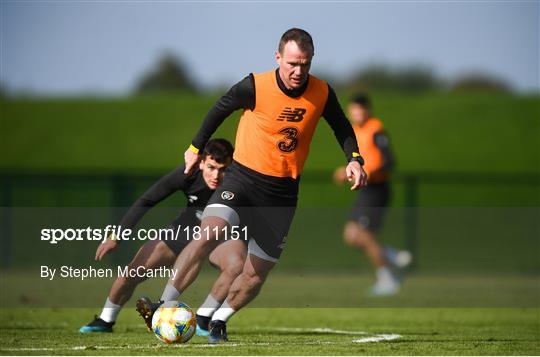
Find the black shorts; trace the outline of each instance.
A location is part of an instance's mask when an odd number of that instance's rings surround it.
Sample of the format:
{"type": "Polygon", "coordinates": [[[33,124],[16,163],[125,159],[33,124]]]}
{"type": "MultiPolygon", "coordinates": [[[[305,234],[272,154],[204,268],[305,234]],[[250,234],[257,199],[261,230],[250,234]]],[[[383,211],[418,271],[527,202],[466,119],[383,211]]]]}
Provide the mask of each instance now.
{"type": "Polygon", "coordinates": [[[359,191],[356,201],[350,216],[350,220],[358,223],[370,231],[375,232],[380,229],[390,198],[390,187],[387,181],[382,183],[370,183],[359,191]]]}
{"type": "MultiPolygon", "coordinates": [[[[160,239],[178,256],[184,248],[194,239],[193,235],[195,227],[200,227],[200,218],[203,212],[203,207],[195,208],[191,207],[183,212],[165,228],[175,231],[179,230],[178,239],[160,239]]],[[[242,239],[242,235],[239,235],[238,240],[243,240],[247,245],[247,240],[242,239]]],[[[243,227],[239,227],[238,231],[241,232],[243,227]]]]}
{"type": "Polygon", "coordinates": [[[204,212],[203,217],[217,216],[226,220],[232,226],[246,226],[249,240],[248,247],[248,252],[268,261],[277,261],[281,255],[296,209],[299,180],[288,178],[279,178],[261,174],[242,165],[237,162],[233,162],[226,174],[222,183],[211,197],[204,212]]]}
{"type": "Polygon", "coordinates": [[[179,230],[178,239],[161,239],[177,256],[192,239],[191,235],[193,231],[193,227],[197,227],[200,226],[200,220],[197,216],[201,217],[203,208],[196,209],[190,208],[182,211],[180,215],[169,224],[166,228],[175,231],[179,230]]]}

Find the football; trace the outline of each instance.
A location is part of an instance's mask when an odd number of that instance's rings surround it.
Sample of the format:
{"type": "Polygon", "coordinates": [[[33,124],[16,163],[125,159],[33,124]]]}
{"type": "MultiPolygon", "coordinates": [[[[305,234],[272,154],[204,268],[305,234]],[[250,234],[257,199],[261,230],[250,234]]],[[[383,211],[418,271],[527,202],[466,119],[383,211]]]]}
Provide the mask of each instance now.
{"type": "Polygon", "coordinates": [[[168,344],[177,343],[185,343],[191,339],[196,330],[196,318],[194,313],[190,307],[182,302],[171,301],[165,303],[158,308],[153,315],[152,322],[152,329],[157,338],[161,341],[168,344]]]}

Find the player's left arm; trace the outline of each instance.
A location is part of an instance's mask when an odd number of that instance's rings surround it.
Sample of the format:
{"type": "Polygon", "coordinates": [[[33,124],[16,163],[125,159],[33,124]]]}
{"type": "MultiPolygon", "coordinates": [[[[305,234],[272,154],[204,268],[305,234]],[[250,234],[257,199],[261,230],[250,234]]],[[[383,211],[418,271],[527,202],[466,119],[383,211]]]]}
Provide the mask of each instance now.
{"type": "Polygon", "coordinates": [[[334,134],[346,156],[348,163],[345,169],[347,180],[354,181],[351,190],[355,190],[367,184],[367,175],[362,167],[363,163],[363,159],[360,155],[354,131],[350,123],[346,117],[338,101],[334,90],[328,85],[329,92],[325,107],[323,112],[323,116],[333,130],[334,134]]]}

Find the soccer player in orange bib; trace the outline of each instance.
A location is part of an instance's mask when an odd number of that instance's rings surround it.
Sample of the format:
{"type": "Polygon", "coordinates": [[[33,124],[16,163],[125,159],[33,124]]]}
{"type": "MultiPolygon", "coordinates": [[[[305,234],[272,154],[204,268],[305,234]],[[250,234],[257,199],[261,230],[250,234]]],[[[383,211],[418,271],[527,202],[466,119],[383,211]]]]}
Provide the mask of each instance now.
{"type": "MultiPolygon", "coordinates": [[[[225,300],[205,305],[204,316],[198,316],[199,321],[205,316],[209,324],[209,341],[213,343],[227,341],[226,322],[236,312],[256,297],[269,273],[280,257],[296,209],[299,179],[307,156],[314,131],[321,116],[328,122],[345,154],[347,162],[346,175],[352,183],[351,189],[355,190],[366,184],[367,175],[362,168],[363,160],[359,153],[354,131],[339,105],[335,92],[327,83],[309,74],[314,48],[311,36],[304,30],[294,28],[285,32],[281,38],[276,56],[278,69],[259,74],[251,74],[235,85],[211,108],[190,147],[185,153],[186,172],[193,168],[200,158],[199,153],[220,124],[235,110],[243,110],[237,133],[233,162],[223,182],[210,199],[202,217],[201,230],[207,232],[206,238],[191,242],[182,252],[175,266],[178,271],[176,278],[169,281],[162,296],[167,301],[178,300],[182,292],[195,280],[205,259],[219,241],[227,238],[227,234],[242,224],[246,225],[249,239],[248,254],[242,273],[235,279],[225,300]]],[[[146,318],[150,319],[156,306],[139,306],[149,311],[146,318]]]]}
{"type": "MultiPolygon", "coordinates": [[[[390,199],[390,187],[389,183],[390,175],[395,163],[388,136],[384,129],[382,121],[372,115],[371,101],[366,94],[357,94],[351,100],[348,107],[349,116],[352,121],[359,147],[366,161],[364,168],[368,175],[368,185],[359,191],[355,206],[344,229],[344,239],[347,244],[365,251],[376,271],[376,281],[369,293],[375,296],[393,295],[399,291],[401,284],[402,270],[411,263],[411,254],[406,251],[400,251],[389,246],[383,246],[376,240],[376,235],[379,230],[390,199]]],[[[347,181],[345,167],[339,167],[334,174],[334,179],[338,184],[347,181]]]]}

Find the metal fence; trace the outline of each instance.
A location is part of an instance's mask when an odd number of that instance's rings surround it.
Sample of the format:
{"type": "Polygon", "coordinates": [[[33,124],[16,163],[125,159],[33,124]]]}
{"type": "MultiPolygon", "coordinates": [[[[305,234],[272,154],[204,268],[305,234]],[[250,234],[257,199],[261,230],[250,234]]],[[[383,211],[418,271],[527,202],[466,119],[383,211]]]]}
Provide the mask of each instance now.
{"type": "MultiPolygon", "coordinates": [[[[3,207],[0,219],[0,235],[1,267],[5,268],[10,265],[10,243],[13,239],[10,214],[10,207],[25,206],[78,206],[82,204],[76,200],[61,199],[62,195],[66,190],[95,188],[104,195],[96,201],[98,206],[107,207],[126,207],[132,204],[141,188],[146,188],[161,176],[157,174],[123,173],[107,172],[97,173],[75,172],[45,172],[5,170],[0,172],[0,207],[3,207]],[[27,189],[40,190],[47,193],[47,197],[33,200],[27,198],[22,204],[14,192],[23,192],[27,189]]],[[[404,233],[405,245],[414,255],[417,249],[417,226],[418,218],[417,207],[422,206],[419,197],[419,188],[423,185],[479,185],[483,186],[500,185],[519,187],[527,186],[533,188],[531,192],[535,197],[531,200],[534,206],[538,206],[540,199],[540,173],[526,173],[518,174],[450,172],[418,172],[410,173],[402,172],[393,175],[393,182],[400,186],[404,206],[408,208],[404,217],[404,233]]],[[[332,173],[325,170],[305,172],[302,180],[313,183],[328,184],[332,173]]],[[[118,221],[119,217],[110,217],[114,221],[118,221]]]]}

